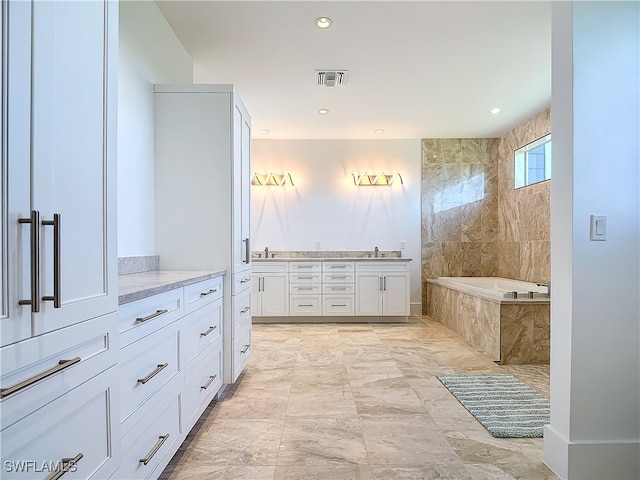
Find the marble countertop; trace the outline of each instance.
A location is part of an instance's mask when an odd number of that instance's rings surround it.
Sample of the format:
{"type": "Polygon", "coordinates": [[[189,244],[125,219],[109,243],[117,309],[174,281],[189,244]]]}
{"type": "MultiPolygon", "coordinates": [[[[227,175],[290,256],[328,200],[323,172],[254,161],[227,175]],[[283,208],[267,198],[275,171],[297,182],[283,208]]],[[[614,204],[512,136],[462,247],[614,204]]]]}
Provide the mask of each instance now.
{"type": "Polygon", "coordinates": [[[225,270],[196,270],[174,271],[160,271],[153,271],[123,275],[118,276],[118,303],[120,305],[153,295],[161,293],[212,278],[226,274],[225,270]]]}
{"type": "Polygon", "coordinates": [[[342,257],[338,258],[334,257],[276,257],[270,258],[266,258],[256,257],[252,258],[252,262],[258,263],[263,262],[283,262],[306,261],[348,261],[365,262],[369,261],[400,262],[407,262],[413,260],[409,258],[389,257],[342,257]]]}

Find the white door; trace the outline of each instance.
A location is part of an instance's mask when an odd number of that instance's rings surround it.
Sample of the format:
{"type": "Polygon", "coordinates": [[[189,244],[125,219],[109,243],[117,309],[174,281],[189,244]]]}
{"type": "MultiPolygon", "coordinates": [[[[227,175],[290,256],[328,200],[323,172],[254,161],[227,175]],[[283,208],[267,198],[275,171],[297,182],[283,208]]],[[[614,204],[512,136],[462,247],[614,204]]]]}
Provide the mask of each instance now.
{"type": "Polygon", "coordinates": [[[262,316],[289,316],[289,290],[288,273],[263,273],[262,309],[262,316]]]}
{"type": "Polygon", "coordinates": [[[408,273],[399,273],[385,272],[383,278],[383,315],[388,316],[409,316],[409,277],[408,273]]]}
{"type": "Polygon", "coordinates": [[[2,53],[2,74],[0,80],[1,117],[0,136],[2,141],[0,154],[1,160],[0,210],[1,214],[0,257],[0,345],[6,345],[31,336],[31,305],[20,305],[20,301],[30,301],[32,296],[30,243],[32,230],[30,223],[19,223],[20,218],[30,218],[30,96],[31,2],[14,1],[1,3],[0,46],[2,53]]]}
{"type": "Polygon", "coordinates": [[[116,125],[115,68],[108,69],[108,63],[115,67],[117,58],[117,2],[43,2],[33,2],[32,63],[37,66],[32,75],[32,209],[39,210],[41,219],[40,246],[41,312],[34,315],[34,334],[39,334],[117,310],[117,277],[115,197],[115,129],[116,125]],[[57,217],[59,225],[51,225],[57,217]]]}
{"type": "Polygon", "coordinates": [[[381,286],[382,278],[380,272],[359,272],[356,277],[356,315],[373,316],[382,315],[382,284],[381,286]]]}
{"type": "Polygon", "coordinates": [[[251,310],[252,316],[262,316],[261,310],[262,296],[261,288],[262,282],[262,274],[252,274],[252,282],[251,305],[251,310]]]}

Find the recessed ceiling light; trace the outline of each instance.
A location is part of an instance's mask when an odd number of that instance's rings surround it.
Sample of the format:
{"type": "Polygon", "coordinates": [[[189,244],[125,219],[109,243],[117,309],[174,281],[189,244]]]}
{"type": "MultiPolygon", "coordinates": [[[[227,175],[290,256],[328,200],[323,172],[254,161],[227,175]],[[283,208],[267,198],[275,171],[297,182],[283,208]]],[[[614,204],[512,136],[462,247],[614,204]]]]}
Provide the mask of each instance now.
{"type": "Polygon", "coordinates": [[[322,29],[326,29],[330,26],[332,22],[330,18],[326,17],[320,17],[315,20],[315,22],[318,28],[322,29]]]}
{"type": "Polygon", "coordinates": [[[318,113],[323,115],[329,113],[329,110],[325,108],[320,108],[322,109],[319,109],[318,113]]]}
{"type": "Polygon", "coordinates": [[[382,129],[379,129],[375,130],[376,135],[377,134],[381,134],[384,133],[384,130],[382,129]]]}
{"type": "Polygon", "coordinates": [[[500,108],[495,107],[493,108],[489,111],[492,114],[496,114],[500,112],[501,111],[500,108]]]}
{"type": "Polygon", "coordinates": [[[261,128],[260,133],[264,134],[268,134],[269,132],[269,130],[267,129],[262,129],[261,128]]]}

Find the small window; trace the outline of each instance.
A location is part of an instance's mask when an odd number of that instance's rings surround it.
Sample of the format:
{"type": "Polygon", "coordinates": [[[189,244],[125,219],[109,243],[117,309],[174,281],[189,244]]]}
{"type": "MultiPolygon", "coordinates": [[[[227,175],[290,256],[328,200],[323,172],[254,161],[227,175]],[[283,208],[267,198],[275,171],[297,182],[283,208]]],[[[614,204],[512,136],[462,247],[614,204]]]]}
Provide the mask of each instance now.
{"type": "Polygon", "coordinates": [[[514,175],[515,183],[514,188],[518,188],[544,181],[550,179],[551,171],[551,133],[524,146],[515,151],[515,170],[514,175]]]}

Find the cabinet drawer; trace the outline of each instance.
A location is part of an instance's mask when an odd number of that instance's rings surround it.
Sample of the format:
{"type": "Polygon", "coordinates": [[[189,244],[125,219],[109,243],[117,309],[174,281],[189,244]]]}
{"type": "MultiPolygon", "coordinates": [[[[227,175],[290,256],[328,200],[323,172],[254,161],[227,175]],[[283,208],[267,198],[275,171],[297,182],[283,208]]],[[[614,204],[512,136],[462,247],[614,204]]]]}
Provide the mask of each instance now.
{"type": "Polygon", "coordinates": [[[288,272],[289,268],[289,262],[253,262],[252,267],[253,273],[277,273],[288,272]]]}
{"type": "Polygon", "coordinates": [[[179,336],[176,325],[170,325],[121,350],[118,368],[120,377],[120,414],[123,422],[143,403],[180,372],[179,349],[179,336]]]}
{"type": "Polygon", "coordinates": [[[122,460],[116,478],[131,480],[148,478],[152,475],[156,479],[176,451],[176,446],[182,442],[183,436],[180,426],[180,386],[172,390],[158,405],[150,411],[146,417],[122,439],[122,460]]]}
{"type": "Polygon", "coordinates": [[[323,272],[335,273],[344,272],[354,272],[354,262],[323,262],[322,268],[323,272]]]}
{"type": "Polygon", "coordinates": [[[120,306],[118,313],[118,329],[120,333],[119,342],[121,348],[173,322],[184,315],[183,302],[183,288],[173,290],[141,299],[120,306]]]}
{"type": "Polygon", "coordinates": [[[252,284],[252,273],[250,269],[246,271],[237,273],[232,275],[232,294],[235,295],[250,288],[252,284]]]}
{"type": "Polygon", "coordinates": [[[62,459],[77,459],[73,467],[65,474],[64,478],[107,478],[117,469],[120,458],[119,438],[120,433],[118,420],[111,410],[118,398],[113,398],[117,376],[117,368],[113,367],[44,406],[19,422],[1,431],[2,479],[20,478],[27,479],[47,477],[55,467],[62,464],[62,459]]]}
{"type": "Polygon", "coordinates": [[[323,314],[326,316],[350,316],[355,315],[355,295],[328,295],[323,297],[323,314]]]}
{"type": "Polygon", "coordinates": [[[181,326],[180,339],[185,357],[184,356],[185,371],[189,371],[190,364],[198,357],[198,355],[211,345],[222,341],[222,329],[223,301],[221,298],[205,307],[185,316],[180,322],[181,326]]]}
{"type": "Polygon", "coordinates": [[[289,275],[289,280],[290,284],[293,283],[301,283],[305,284],[310,283],[315,283],[320,284],[322,280],[321,273],[291,272],[289,275]]]}
{"type": "Polygon", "coordinates": [[[323,283],[354,283],[355,277],[353,272],[323,272],[323,283]]]}
{"type": "Polygon", "coordinates": [[[320,294],[322,291],[322,285],[320,284],[311,285],[299,284],[290,284],[290,294],[300,294],[305,295],[316,294],[320,294]]]}
{"type": "Polygon", "coordinates": [[[299,296],[290,296],[290,315],[295,316],[295,315],[310,316],[318,316],[322,314],[321,303],[321,295],[309,295],[299,296]]]}
{"type": "Polygon", "coordinates": [[[184,286],[184,292],[185,314],[190,313],[222,297],[223,293],[223,276],[220,276],[190,285],[184,286]]]}
{"type": "Polygon", "coordinates": [[[239,333],[240,335],[234,341],[233,361],[234,377],[235,379],[240,374],[245,367],[251,355],[252,350],[251,323],[248,323],[239,333]]]}
{"type": "Polygon", "coordinates": [[[353,283],[347,284],[340,284],[323,284],[322,288],[323,294],[327,295],[334,294],[340,295],[349,294],[355,294],[355,287],[353,283]]]}
{"type": "Polygon", "coordinates": [[[0,351],[0,363],[2,370],[0,381],[2,391],[0,428],[5,428],[115,364],[118,360],[118,339],[115,313],[97,318],[3,347],[0,351]]]}
{"type": "Polygon", "coordinates": [[[222,384],[222,345],[220,344],[209,349],[200,363],[199,362],[185,378],[182,408],[182,418],[185,423],[186,431],[190,430],[207,406],[218,392],[222,384]]]}
{"type": "Polygon", "coordinates": [[[320,273],[322,269],[322,262],[289,262],[289,271],[292,273],[320,273]]]}
{"type": "Polygon", "coordinates": [[[394,261],[388,260],[386,261],[374,261],[358,262],[356,265],[356,272],[361,271],[376,271],[380,272],[393,271],[409,271],[409,266],[408,261],[394,261]]]}
{"type": "MultiPolygon", "coordinates": [[[[247,322],[250,322],[252,314],[251,307],[252,294],[251,290],[247,290],[233,297],[234,313],[233,323],[235,326],[236,331],[247,322]]],[[[234,332],[234,339],[237,334],[238,333],[234,332]]]]}

